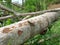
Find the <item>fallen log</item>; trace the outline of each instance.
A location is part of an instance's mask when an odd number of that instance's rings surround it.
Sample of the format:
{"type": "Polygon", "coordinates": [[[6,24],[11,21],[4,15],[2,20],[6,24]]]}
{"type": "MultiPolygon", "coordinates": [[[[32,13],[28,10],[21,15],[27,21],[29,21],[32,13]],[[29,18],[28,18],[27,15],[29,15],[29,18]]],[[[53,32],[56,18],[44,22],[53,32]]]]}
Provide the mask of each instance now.
{"type": "Polygon", "coordinates": [[[60,17],[60,13],[58,12],[50,12],[43,14],[29,19],[17,22],[13,24],[3,27],[0,28],[0,45],[9,45],[7,44],[13,45],[17,45],[21,44],[27,40],[31,37],[36,35],[37,34],[38,34],[45,29],[54,21],[59,17],[60,17]]]}
{"type": "MultiPolygon", "coordinates": [[[[60,11],[60,8],[54,8],[56,9],[52,9],[40,11],[36,12],[28,13],[21,13],[16,16],[26,16],[31,15],[29,16],[38,15],[48,12],[56,12],[60,11]]],[[[16,17],[13,15],[14,16],[9,15],[8,16],[0,17],[0,20],[3,20],[9,18],[16,17]]],[[[0,8],[7,10],[6,9],[8,10],[8,8],[4,9],[6,8],[1,8],[4,7],[0,5],[0,8]]],[[[11,12],[13,12],[12,10],[11,12]]],[[[14,13],[15,13],[15,12],[14,11],[14,13]]],[[[16,12],[16,14],[17,14],[17,13],[16,12]]]]}

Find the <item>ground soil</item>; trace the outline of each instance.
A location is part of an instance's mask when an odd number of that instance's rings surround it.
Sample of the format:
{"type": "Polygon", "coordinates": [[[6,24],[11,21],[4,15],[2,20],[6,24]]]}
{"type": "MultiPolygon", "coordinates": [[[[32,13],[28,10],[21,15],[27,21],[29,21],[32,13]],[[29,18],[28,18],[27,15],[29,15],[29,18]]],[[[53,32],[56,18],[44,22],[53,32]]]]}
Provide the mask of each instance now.
{"type": "Polygon", "coordinates": [[[60,8],[60,4],[52,4],[54,5],[50,5],[49,4],[48,9],[60,8]]]}

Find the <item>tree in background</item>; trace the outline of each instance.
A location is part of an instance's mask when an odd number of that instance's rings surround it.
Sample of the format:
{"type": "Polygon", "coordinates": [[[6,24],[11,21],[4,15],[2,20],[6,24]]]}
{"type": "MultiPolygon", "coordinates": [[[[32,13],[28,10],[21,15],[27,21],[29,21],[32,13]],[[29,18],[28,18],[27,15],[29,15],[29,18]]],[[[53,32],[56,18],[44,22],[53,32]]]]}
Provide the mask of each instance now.
{"type": "Polygon", "coordinates": [[[12,8],[11,1],[12,0],[5,0],[6,2],[6,6],[9,6],[7,7],[12,8]]]}
{"type": "Polygon", "coordinates": [[[26,11],[29,12],[34,12],[40,10],[39,7],[40,9],[40,4],[39,0],[25,0],[25,4],[24,2],[25,5],[24,6],[26,11]]]}
{"type": "Polygon", "coordinates": [[[46,10],[48,6],[48,5],[53,4],[60,2],[60,0],[25,0],[25,4],[24,2],[25,6],[24,4],[24,10],[27,12],[33,12],[42,10],[46,10]]]}
{"type": "Polygon", "coordinates": [[[25,4],[24,2],[25,5],[24,6],[26,11],[29,12],[33,12],[42,10],[46,10],[47,8],[48,2],[50,2],[50,0],[25,0],[25,4]]]}

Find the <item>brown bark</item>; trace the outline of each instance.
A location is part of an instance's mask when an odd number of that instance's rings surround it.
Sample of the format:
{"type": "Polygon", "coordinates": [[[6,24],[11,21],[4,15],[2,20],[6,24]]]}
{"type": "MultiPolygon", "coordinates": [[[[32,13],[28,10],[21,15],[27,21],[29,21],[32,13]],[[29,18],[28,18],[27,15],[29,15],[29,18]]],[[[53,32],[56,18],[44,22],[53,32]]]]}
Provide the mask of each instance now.
{"type": "Polygon", "coordinates": [[[46,29],[49,25],[59,17],[60,17],[59,13],[60,15],[60,13],[56,12],[49,12],[44,14],[31,18],[26,20],[20,21],[16,23],[3,27],[0,28],[0,45],[8,45],[9,42],[10,44],[11,45],[17,45],[21,44],[31,37],[37,35],[35,34],[39,34],[42,30],[42,29],[46,29]]]}

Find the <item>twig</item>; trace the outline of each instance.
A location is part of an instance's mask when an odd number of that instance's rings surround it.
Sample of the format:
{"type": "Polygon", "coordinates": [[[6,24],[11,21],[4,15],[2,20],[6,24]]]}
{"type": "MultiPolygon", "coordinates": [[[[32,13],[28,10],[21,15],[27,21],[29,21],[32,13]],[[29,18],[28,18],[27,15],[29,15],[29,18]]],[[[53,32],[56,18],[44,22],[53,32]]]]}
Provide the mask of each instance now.
{"type": "Polygon", "coordinates": [[[10,15],[8,16],[6,16],[0,17],[0,20],[3,20],[8,18],[12,18],[14,16],[10,15]]]}
{"type": "Polygon", "coordinates": [[[31,15],[29,15],[24,18],[21,20],[25,20],[31,17],[31,15]]]}

